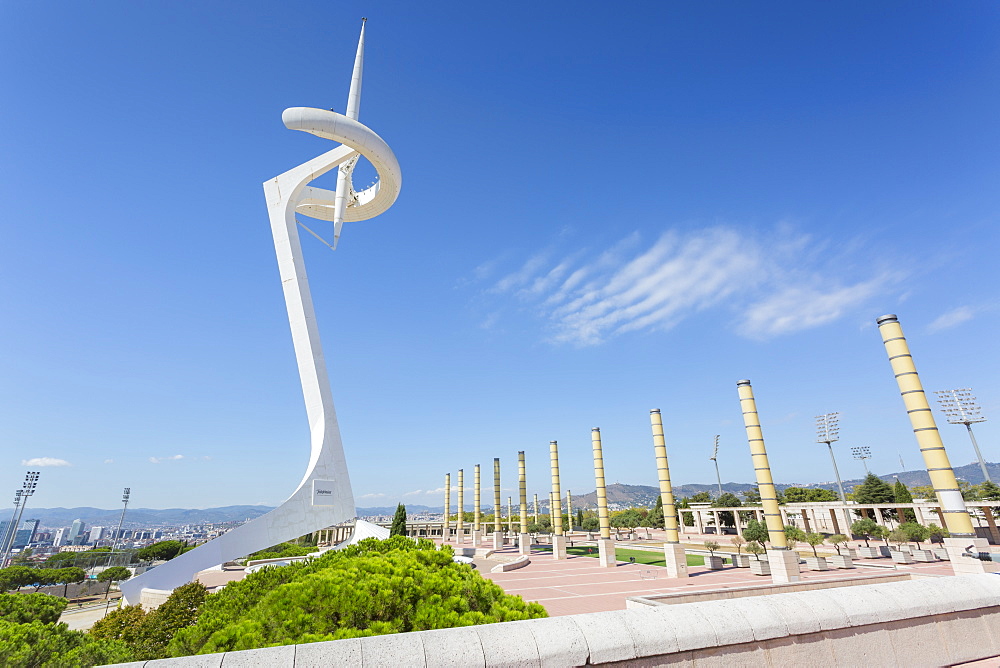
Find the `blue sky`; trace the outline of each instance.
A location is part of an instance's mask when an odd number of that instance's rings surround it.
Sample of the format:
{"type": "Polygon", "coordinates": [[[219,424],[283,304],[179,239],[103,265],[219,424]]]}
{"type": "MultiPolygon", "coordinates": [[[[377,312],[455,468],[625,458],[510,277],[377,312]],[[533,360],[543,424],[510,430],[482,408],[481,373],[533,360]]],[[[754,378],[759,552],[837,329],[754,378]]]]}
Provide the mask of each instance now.
{"type": "MultiPolygon", "coordinates": [[[[517,450],[527,451],[530,492],[546,492],[548,441],[560,441],[564,490],[593,491],[590,427],[602,427],[609,481],[656,484],[647,410],[662,408],[674,481],[712,482],[711,443],[721,434],[720,466],[726,482],[753,479],[734,383],[752,379],[776,479],[784,482],[832,480],[826,449],[814,443],[814,415],[841,411],[840,467],[845,479],[863,473],[848,447],[870,445],[876,472],[919,467],[919,457],[874,321],[881,313],[898,312],[927,390],[972,386],[990,419],[1000,416],[996,274],[1000,124],[1000,8],[991,3],[442,3],[5,3],[0,6],[0,75],[8,103],[0,106],[0,189],[4,243],[0,247],[0,489],[14,490],[35,457],[70,464],[44,467],[33,506],[114,506],[126,485],[137,507],[191,507],[280,502],[298,483],[308,458],[308,433],[261,189],[261,182],[328,149],[328,142],[283,128],[280,111],[289,106],[344,107],[360,19],[369,17],[361,119],[389,142],[404,169],[403,191],[394,208],[374,221],[346,225],[337,253],[302,238],[358,506],[440,502],[444,473],[502,457],[505,488],[514,489],[517,450]]],[[[974,459],[963,428],[941,424],[954,465],[974,459]]],[[[988,460],[1000,459],[995,419],[976,431],[988,460]]]]}

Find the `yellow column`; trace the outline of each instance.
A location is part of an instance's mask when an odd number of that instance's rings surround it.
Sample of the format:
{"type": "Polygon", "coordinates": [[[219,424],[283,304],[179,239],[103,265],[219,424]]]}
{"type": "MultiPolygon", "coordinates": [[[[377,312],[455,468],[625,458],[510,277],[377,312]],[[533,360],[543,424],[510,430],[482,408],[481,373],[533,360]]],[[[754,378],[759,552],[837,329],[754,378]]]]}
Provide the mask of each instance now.
{"type": "Polygon", "coordinates": [[[474,514],[473,531],[481,531],[481,472],[480,465],[476,464],[474,467],[474,514]]]}
{"type": "Polygon", "coordinates": [[[573,512],[571,496],[571,492],[568,488],[566,492],[567,508],[567,514],[569,522],[569,526],[564,528],[564,532],[572,532],[574,524],[573,512]]]}
{"type": "Polygon", "coordinates": [[[668,465],[668,460],[660,409],[652,409],[650,413],[656,463],[660,489],[666,534],[666,542],[671,543],[679,543],[679,536],[676,507],[672,489],[668,465]]]}
{"type": "Polygon", "coordinates": [[[451,488],[451,482],[450,473],[445,474],[445,482],[444,521],[442,535],[442,540],[447,540],[449,537],[450,526],[451,488]]]}
{"type": "Polygon", "coordinates": [[[464,473],[463,469],[458,469],[458,504],[456,528],[459,542],[464,542],[464,473]]]}
{"type": "Polygon", "coordinates": [[[518,451],[518,458],[519,482],[519,498],[520,534],[527,534],[528,518],[527,498],[526,487],[526,472],[525,455],[524,451],[518,451]]]}
{"type": "Polygon", "coordinates": [[[596,491],[598,510],[598,515],[601,537],[605,539],[610,539],[610,528],[606,494],[606,489],[605,476],[600,429],[598,428],[592,428],[592,441],[596,486],[596,491]]]}
{"type": "Polygon", "coordinates": [[[787,549],[787,545],[779,506],[769,464],[752,388],[749,380],[740,380],[737,384],[746,432],[762,503],[765,522],[772,548],[780,550],[787,549]]]}
{"type": "Polygon", "coordinates": [[[975,532],[958,484],[929,406],[905,338],[896,316],[891,314],[879,317],[876,321],[906,409],[932,484],[943,513],[948,531],[953,537],[975,536],[975,532]]]}
{"type": "Polygon", "coordinates": [[[558,451],[557,441],[550,441],[550,463],[551,469],[552,503],[550,513],[554,536],[563,536],[562,513],[558,451]]]}
{"type": "Polygon", "coordinates": [[[500,475],[500,462],[499,458],[494,458],[494,532],[502,532],[501,515],[501,498],[500,475]]]}
{"type": "Polygon", "coordinates": [[[538,512],[539,514],[538,505],[538,496],[536,492],[533,496],[534,512],[534,524],[538,525],[538,512]]]}

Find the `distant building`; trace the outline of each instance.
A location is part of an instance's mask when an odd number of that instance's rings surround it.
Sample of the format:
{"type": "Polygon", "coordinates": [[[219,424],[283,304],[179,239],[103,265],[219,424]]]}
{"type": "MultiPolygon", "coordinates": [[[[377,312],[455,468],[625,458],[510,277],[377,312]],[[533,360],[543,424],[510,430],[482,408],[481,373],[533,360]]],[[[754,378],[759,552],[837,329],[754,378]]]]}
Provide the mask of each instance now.
{"type": "Polygon", "coordinates": [[[89,533],[89,541],[92,545],[96,545],[96,543],[104,537],[106,531],[105,527],[96,526],[92,527],[89,533]]]}
{"type": "Polygon", "coordinates": [[[22,548],[28,546],[34,539],[40,520],[36,519],[31,519],[22,521],[21,528],[16,531],[12,547],[15,548],[22,548]]]}
{"type": "Polygon", "coordinates": [[[59,528],[55,533],[53,540],[53,546],[58,547],[65,545],[69,543],[69,536],[70,528],[59,528]]]}
{"type": "Polygon", "coordinates": [[[85,529],[85,523],[80,519],[73,520],[73,522],[66,540],[67,544],[79,545],[82,541],[80,540],[84,533],[85,529]]]}

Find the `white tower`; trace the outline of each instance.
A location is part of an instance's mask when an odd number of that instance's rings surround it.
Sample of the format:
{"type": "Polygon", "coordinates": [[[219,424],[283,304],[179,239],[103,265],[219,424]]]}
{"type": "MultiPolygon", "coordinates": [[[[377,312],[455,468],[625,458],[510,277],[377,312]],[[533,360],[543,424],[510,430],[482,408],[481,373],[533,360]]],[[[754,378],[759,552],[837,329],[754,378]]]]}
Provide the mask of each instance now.
{"type": "Polygon", "coordinates": [[[281,116],[286,128],[307,132],[342,145],[263,183],[290,327],[311,432],[311,456],[304,476],[292,495],[280,507],[160,566],[120,584],[127,604],[138,604],[142,589],[170,590],[191,580],[199,571],[355,517],[355,506],[298,235],[296,213],[333,222],[333,249],[338,242],[343,222],[367,220],[387,210],[396,201],[401,185],[400,167],[390,147],[373,131],[357,121],[360,104],[365,29],[363,21],[345,115],[331,111],[301,107],[287,108],[281,116]],[[369,160],[380,177],[374,185],[357,193],[350,177],[360,155],[369,160]],[[338,166],[337,190],[333,192],[308,185],[338,166]]]}

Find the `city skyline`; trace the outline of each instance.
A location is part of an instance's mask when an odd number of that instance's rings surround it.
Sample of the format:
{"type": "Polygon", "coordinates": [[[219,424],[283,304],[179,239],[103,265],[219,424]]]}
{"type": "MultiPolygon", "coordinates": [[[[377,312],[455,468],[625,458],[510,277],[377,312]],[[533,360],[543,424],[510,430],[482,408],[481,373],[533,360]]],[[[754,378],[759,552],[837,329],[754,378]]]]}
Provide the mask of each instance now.
{"type": "MultiPolygon", "coordinates": [[[[589,429],[601,427],[609,482],[656,485],[648,410],[661,408],[672,473],[680,481],[710,483],[713,439],[719,433],[722,480],[753,479],[734,382],[752,379],[776,481],[793,482],[832,476],[826,446],[815,443],[814,415],[840,412],[837,462],[845,480],[864,476],[849,448],[870,445],[872,471],[920,468],[920,458],[875,325],[876,315],[898,313],[928,391],[972,387],[988,420],[975,428],[985,459],[1000,459],[998,361],[990,345],[999,320],[991,261],[996,249],[1000,48],[991,37],[1000,23],[998,8],[846,4],[794,13],[792,5],[652,8],[628,17],[597,3],[571,12],[514,3],[504,13],[457,5],[422,8],[345,3],[335,15],[369,19],[364,114],[407,166],[407,188],[391,211],[368,223],[346,223],[337,254],[302,236],[356,501],[361,508],[404,502],[439,506],[442,475],[501,457],[504,490],[516,488],[516,451],[526,451],[528,494],[547,491],[548,441],[559,440],[562,488],[593,489],[589,429]]],[[[64,8],[53,23],[43,7],[5,6],[3,75],[19,104],[3,108],[7,252],[2,293],[11,325],[2,332],[0,494],[15,490],[29,466],[43,472],[30,507],[116,506],[121,487],[132,486],[137,508],[276,505],[291,493],[308,459],[301,395],[258,186],[275,168],[312,158],[315,144],[284,129],[275,116],[288,105],[341,106],[357,37],[323,4],[292,3],[321,19],[305,26],[265,12],[236,16],[227,4],[209,7],[64,8]],[[300,47],[317,58],[310,71],[283,78],[301,59],[300,47]]],[[[954,467],[975,461],[966,431],[933,408],[954,467]]]]}

